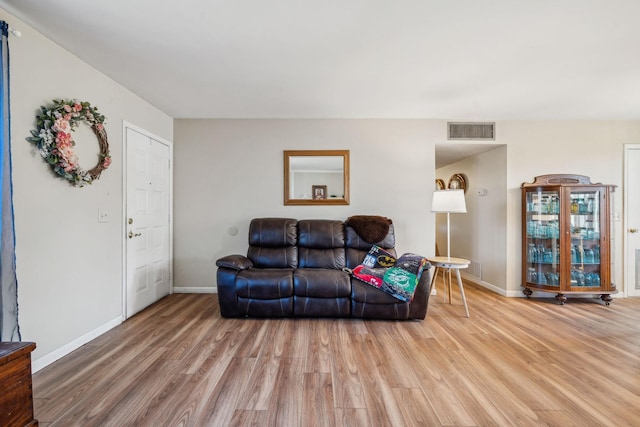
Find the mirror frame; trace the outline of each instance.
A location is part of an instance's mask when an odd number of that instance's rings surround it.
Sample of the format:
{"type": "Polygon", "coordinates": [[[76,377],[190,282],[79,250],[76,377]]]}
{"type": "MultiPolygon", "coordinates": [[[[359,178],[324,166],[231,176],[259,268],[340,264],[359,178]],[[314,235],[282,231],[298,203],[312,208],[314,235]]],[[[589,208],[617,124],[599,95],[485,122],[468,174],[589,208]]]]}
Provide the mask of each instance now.
{"type": "Polygon", "coordinates": [[[349,166],[350,162],[349,157],[349,150],[284,150],[284,205],[349,205],[349,180],[350,182],[349,166]],[[343,174],[344,198],[310,199],[293,199],[289,197],[290,183],[290,157],[300,157],[303,156],[340,156],[343,160],[343,174]]]}

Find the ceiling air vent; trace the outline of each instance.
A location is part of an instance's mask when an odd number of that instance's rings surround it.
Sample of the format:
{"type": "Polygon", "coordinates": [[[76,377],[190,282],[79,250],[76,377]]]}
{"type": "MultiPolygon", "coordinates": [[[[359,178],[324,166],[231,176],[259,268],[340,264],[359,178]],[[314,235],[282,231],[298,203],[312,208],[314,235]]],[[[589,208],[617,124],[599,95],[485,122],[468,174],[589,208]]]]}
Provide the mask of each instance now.
{"type": "Polygon", "coordinates": [[[480,123],[478,122],[448,122],[448,140],[495,140],[495,122],[490,122],[480,123]]]}

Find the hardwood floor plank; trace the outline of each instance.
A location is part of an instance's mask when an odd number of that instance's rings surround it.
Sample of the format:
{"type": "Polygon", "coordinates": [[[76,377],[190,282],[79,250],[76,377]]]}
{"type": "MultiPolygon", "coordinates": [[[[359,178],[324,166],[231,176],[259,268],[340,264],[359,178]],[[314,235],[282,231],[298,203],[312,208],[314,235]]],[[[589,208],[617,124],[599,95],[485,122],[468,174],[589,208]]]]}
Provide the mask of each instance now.
{"type": "Polygon", "coordinates": [[[155,392],[151,395],[142,397],[137,397],[135,401],[142,407],[135,408],[128,413],[128,418],[129,422],[124,424],[140,427],[146,426],[153,427],[165,425],[166,420],[173,418],[176,408],[175,404],[176,396],[182,396],[190,393],[193,387],[192,376],[179,374],[172,374],[159,384],[151,386],[155,392]]]}
{"type": "Polygon", "coordinates": [[[330,373],[325,373],[313,372],[311,373],[303,373],[303,382],[302,393],[303,391],[301,417],[304,425],[310,427],[332,427],[337,426],[336,421],[334,402],[332,378],[330,373]]]}
{"type": "Polygon", "coordinates": [[[470,337],[464,350],[460,352],[461,364],[467,371],[465,375],[478,375],[468,370],[475,369],[483,369],[482,378],[490,377],[494,379],[494,383],[504,384],[508,393],[526,402],[526,406],[533,410],[558,410],[562,408],[559,402],[561,397],[558,393],[549,392],[548,383],[535,367],[531,369],[531,364],[523,360],[518,349],[498,340],[486,341],[470,341],[475,337],[470,337]],[[485,355],[495,350],[495,356],[487,360],[485,355]]]}
{"type": "Polygon", "coordinates": [[[363,408],[335,408],[336,414],[337,426],[362,427],[370,427],[376,425],[380,425],[377,420],[373,422],[367,410],[363,408]]]}
{"type": "Polygon", "coordinates": [[[549,427],[595,427],[604,425],[594,421],[581,419],[577,419],[571,416],[569,411],[536,411],[539,418],[549,427]]]}
{"type": "Polygon", "coordinates": [[[343,322],[338,322],[334,333],[331,338],[331,345],[334,356],[332,362],[333,383],[335,386],[335,407],[340,408],[365,408],[366,406],[361,380],[359,374],[359,360],[353,350],[353,344],[350,338],[349,328],[344,326],[343,322]]]}
{"type": "Polygon", "coordinates": [[[456,374],[454,366],[456,356],[446,349],[439,346],[438,338],[434,338],[422,352],[416,354],[415,366],[421,366],[421,370],[416,368],[415,372],[419,379],[424,394],[427,398],[431,407],[436,414],[442,425],[458,425],[463,426],[478,425],[466,408],[475,406],[475,396],[470,402],[464,397],[468,397],[466,391],[451,387],[450,383],[457,383],[454,379],[456,374]]]}
{"type": "Polygon", "coordinates": [[[109,410],[108,414],[99,424],[105,426],[140,426],[148,419],[152,418],[156,410],[171,397],[176,385],[184,380],[184,376],[170,373],[175,369],[176,360],[162,358],[153,363],[141,376],[138,381],[134,382],[113,408],[109,410]]]}
{"type": "Polygon", "coordinates": [[[262,319],[268,321],[270,326],[269,330],[259,355],[273,357],[277,358],[282,357],[291,357],[291,349],[288,344],[292,339],[294,319],[262,319]]]}
{"type": "Polygon", "coordinates": [[[206,336],[200,343],[185,354],[179,368],[176,373],[187,374],[195,374],[202,375],[210,370],[212,365],[220,364],[224,365],[228,364],[235,353],[228,351],[233,334],[223,329],[219,330],[214,330],[211,334],[206,336]]]}
{"type": "Polygon", "coordinates": [[[411,369],[415,359],[410,349],[416,348],[411,341],[410,337],[405,335],[398,330],[405,328],[397,323],[387,325],[380,327],[381,324],[376,323],[369,328],[370,334],[375,337],[375,341],[369,341],[369,350],[370,354],[378,351],[378,369],[383,376],[391,388],[415,388],[420,386],[419,382],[411,369]],[[383,352],[380,350],[387,350],[383,352]]]}
{"type": "Polygon", "coordinates": [[[331,346],[331,336],[335,323],[324,319],[319,319],[310,323],[309,344],[306,354],[304,371],[309,373],[313,372],[326,373],[332,373],[331,369],[333,352],[331,346]]]}
{"type": "MultiPolygon", "coordinates": [[[[530,426],[545,425],[538,418],[536,414],[529,405],[530,401],[536,398],[533,393],[529,394],[529,390],[522,387],[526,386],[518,382],[520,378],[512,375],[512,371],[501,373],[495,365],[483,363],[484,359],[483,355],[470,354],[468,350],[461,350],[458,355],[455,367],[459,374],[452,374],[450,378],[465,378],[475,386],[474,397],[485,396],[490,396],[490,405],[497,410],[506,420],[508,425],[525,425],[530,426]],[[493,378],[491,382],[486,381],[486,378],[493,378]]],[[[448,379],[453,389],[459,391],[462,389],[448,379]]],[[[472,412],[471,416],[475,419],[479,416],[477,412],[472,412]]],[[[468,401],[463,397],[459,397],[462,401],[468,401]]],[[[553,405],[554,401],[549,401],[549,405],[553,405]]],[[[508,370],[508,365],[503,367],[508,370]]]]}
{"type": "Polygon", "coordinates": [[[38,373],[39,381],[33,385],[34,389],[39,397],[45,400],[50,396],[55,394],[62,385],[65,380],[70,383],[81,382],[77,377],[82,375],[82,371],[78,370],[78,365],[83,365],[97,359],[104,350],[101,346],[90,344],[85,345],[56,362],[56,369],[44,369],[38,373]]]}
{"type": "Polygon", "coordinates": [[[276,427],[299,426],[304,425],[305,418],[302,412],[304,379],[303,371],[304,363],[303,359],[299,358],[288,358],[281,358],[278,377],[268,412],[268,418],[267,425],[276,427]]]}
{"type": "Polygon", "coordinates": [[[255,366],[255,359],[234,357],[217,384],[216,388],[208,395],[204,394],[203,404],[196,413],[195,421],[195,425],[204,426],[223,426],[229,424],[237,408],[237,404],[242,394],[245,389],[251,373],[255,366]]]}
{"type": "Polygon", "coordinates": [[[618,425],[624,425],[626,421],[638,416],[638,408],[640,408],[640,395],[630,392],[624,388],[619,386],[609,378],[602,376],[600,372],[584,370],[574,366],[566,366],[559,370],[557,365],[550,365],[552,378],[555,383],[566,391],[566,400],[573,402],[592,418],[604,422],[614,422],[618,425]],[[616,402],[616,408],[615,412],[610,411],[611,402],[604,396],[615,396],[616,402]]]}
{"type": "Polygon", "coordinates": [[[236,410],[229,424],[229,427],[264,427],[264,421],[268,415],[267,411],[241,410],[236,410]]]}
{"type": "MultiPolygon", "coordinates": [[[[86,346],[78,350],[86,350],[72,353],[69,358],[75,361],[76,365],[76,371],[71,373],[65,370],[57,375],[50,375],[49,386],[42,391],[40,379],[33,383],[34,396],[38,396],[37,403],[37,410],[43,421],[52,421],[61,416],[61,411],[76,402],[87,394],[103,387],[106,382],[117,381],[114,377],[118,371],[127,369],[133,360],[143,351],[142,347],[134,345],[127,345],[128,340],[119,345],[108,348],[99,348],[102,353],[94,352],[93,348],[86,346]],[[77,369],[80,365],[85,369],[77,369]]],[[[46,373],[42,376],[46,378],[46,373]]]]}
{"type": "Polygon", "coordinates": [[[255,358],[259,357],[262,352],[266,342],[270,337],[272,327],[270,322],[266,322],[262,319],[244,319],[248,325],[250,325],[252,329],[253,339],[247,342],[247,346],[244,350],[239,350],[239,354],[245,357],[255,358]]]}
{"type": "Polygon", "coordinates": [[[127,364],[116,371],[113,371],[99,382],[94,393],[86,393],[77,396],[75,400],[61,416],[54,421],[53,426],[72,426],[79,425],[88,427],[95,426],[105,426],[110,425],[105,421],[137,383],[149,368],[167,351],[163,348],[148,347],[133,358],[129,360],[127,364]]]}
{"type": "Polygon", "coordinates": [[[238,409],[255,411],[265,411],[269,409],[271,399],[276,388],[280,369],[281,358],[261,357],[256,359],[255,363],[256,367],[250,378],[246,388],[246,392],[241,397],[238,405],[238,409]]]}
{"type": "MultiPolygon", "coordinates": [[[[202,353],[201,357],[197,357],[197,366],[187,366],[174,370],[178,373],[188,376],[189,380],[184,393],[176,393],[174,402],[172,402],[173,408],[166,407],[161,415],[162,425],[197,425],[196,420],[206,412],[207,401],[216,395],[221,381],[233,367],[231,363],[238,362],[234,352],[230,351],[231,345],[231,334],[225,332],[223,335],[217,335],[213,341],[216,345],[209,345],[202,353]]],[[[244,371],[238,371],[239,378],[244,378],[244,371]]],[[[192,357],[186,356],[187,361],[192,357]]]]}
{"type": "Polygon", "coordinates": [[[439,426],[441,425],[435,413],[429,404],[427,398],[421,389],[417,388],[394,388],[392,391],[403,417],[403,423],[408,427],[433,426],[439,426]]]}
{"type": "Polygon", "coordinates": [[[402,418],[397,404],[391,393],[391,388],[388,383],[384,372],[389,364],[387,363],[385,354],[377,349],[377,337],[373,334],[362,335],[361,334],[351,336],[354,354],[359,363],[359,376],[361,383],[366,407],[371,419],[375,420],[382,425],[403,425],[402,418]]]}

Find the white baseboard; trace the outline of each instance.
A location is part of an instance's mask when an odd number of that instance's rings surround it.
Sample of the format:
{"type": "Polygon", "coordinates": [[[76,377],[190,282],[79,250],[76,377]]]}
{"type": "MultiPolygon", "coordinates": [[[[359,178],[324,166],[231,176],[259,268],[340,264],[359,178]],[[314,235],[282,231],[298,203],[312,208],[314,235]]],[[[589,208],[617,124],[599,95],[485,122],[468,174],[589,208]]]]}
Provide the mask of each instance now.
{"type": "Polygon", "coordinates": [[[503,296],[517,296],[515,295],[511,295],[510,292],[496,286],[488,282],[483,281],[474,276],[461,272],[461,276],[464,280],[478,285],[492,291],[493,292],[503,296]]]}
{"type": "Polygon", "coordinates": [[[175,287],[174,285],[173,289],[173,293],[217,293],[217,287],[175,287]]]}
{"type": "Polygon", "coordinates": [[[32,362],[32,372],[34,373],[44,368],[50,364],[67,355],[83,345],[122,323],[122,317],[118,315],[118,317],[87,333],[81,336],[51,352],[37,359],[32,362]]]}
{"type": "MultiPolygon", "coordinates": [[[[526,297],[521,288],[517,290],[505,290],[497,287],[490,283],[482,281],[473,276],[461,272],[461,277],[465,280],[483,287],[503,296],[510,297],[517,297],[524,298],[526,297]]],[[[583,294],[577,293],[573,293],[569,294],[564,294],[570,297],[587,298],[592,298],[599,299],[601,294],[595,293],[587,293],[583,294]]],[[[551,292],[533,291],[532,297],[541,298],[555,298],[557,292],[551,292]]],[[[624,298],[624,292],[619,292],[615,294],[611,294],[611,298],[624,298]]]]}

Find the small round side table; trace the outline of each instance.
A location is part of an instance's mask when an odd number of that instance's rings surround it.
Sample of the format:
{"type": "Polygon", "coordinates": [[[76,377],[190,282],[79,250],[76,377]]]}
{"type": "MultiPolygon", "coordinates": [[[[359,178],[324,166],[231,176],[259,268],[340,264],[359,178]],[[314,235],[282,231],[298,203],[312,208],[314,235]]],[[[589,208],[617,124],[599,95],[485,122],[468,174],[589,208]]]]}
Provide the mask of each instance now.
{"type": "Polygon", "coordinates": [[[469,313],[464,291],[463,285],[460,274],[460,269],[466,269],[471,261],[461,258],[437,256],[428,258],[429,262],[436,267],[430,286],[430,294],[435,284],[435,280],[439,271],[442,271],[443,275],[443,279],[445,286],[445,295],[448,288],[449,301],[450,305],[452,303],[451,292],[451,270],[455,270],[456,276],[467,318],[469,318],[469,313]],[[444,273],[448,271],[449,272],[448,281],[446,278],[444,273]]]}

